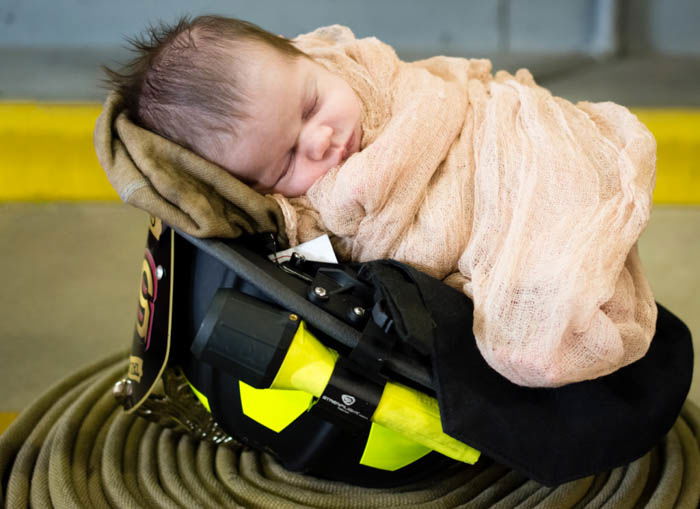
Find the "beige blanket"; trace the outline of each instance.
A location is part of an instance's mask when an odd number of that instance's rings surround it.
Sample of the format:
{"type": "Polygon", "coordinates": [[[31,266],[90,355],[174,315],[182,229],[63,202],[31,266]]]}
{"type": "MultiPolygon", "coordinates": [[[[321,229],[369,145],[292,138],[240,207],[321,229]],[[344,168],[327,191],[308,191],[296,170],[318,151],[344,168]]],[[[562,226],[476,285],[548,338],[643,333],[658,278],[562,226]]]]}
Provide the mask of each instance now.
{"type": "Polygon", "coordinates": [[[400,62],[391,48],[373,38],[357,40],[345,27],[333,26],[297,38],[297,46],[346,79],[359,95],[364,105],[362,150],[316,183],[305,197],[291,200],[275,196],[284,213],[287,233],[293,243],[308,240],[322,231],[329,232],[341,257],[359,261],[392,257],[417,267],[461,289],[475,301],[474,331],[481,353],[492,367],[518,385],[553,386],[603,376],[643,356],[654,333],[657,309],[637,256],[636,242],[648,220],[655,177],[655,139],[630,111],[613,103],[571,103],[536,85],[530,73],[522,69],[514,76],[502,71],[492,76],[490,61],[440,57],[413,63],[400,62]]]}

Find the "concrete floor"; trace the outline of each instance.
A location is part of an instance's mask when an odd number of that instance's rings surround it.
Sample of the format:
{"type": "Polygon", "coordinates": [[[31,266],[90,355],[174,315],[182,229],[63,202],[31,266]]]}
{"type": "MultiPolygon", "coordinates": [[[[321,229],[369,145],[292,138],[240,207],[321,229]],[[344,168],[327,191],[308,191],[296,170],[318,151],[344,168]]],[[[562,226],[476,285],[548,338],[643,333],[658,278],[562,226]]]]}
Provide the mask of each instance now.
{"type": "MultiPolygon", "coordinates": [[[[134,324],[137,301],[138,281],[146,235],[146,214],[121,204],[13,204],[0,204],[0,277],[3,287],[0,300],[0,411],[19,411],[57,380],[81,366],[112,352],[129,347],[134,324]]],[[[640,254],[657,299],[687,323],[696,339],[700,337],[700,269],[700,207],[659,207],[654,210],[650,224],[640,241],[640,254]]],[[[700,384],[696,376],[691,397],[700,404],[700,384]]]]}
{"type": "Polygon", "coordinates": [[[146,235],[146,214],[122,204],[20,204],[0,204],[0,277],[3,285],[0,298],[0,411],[19,411],[58,380],[80,367],[117,350],[128,350],[133,329],[137,302],[138,280],[146,235]]]}

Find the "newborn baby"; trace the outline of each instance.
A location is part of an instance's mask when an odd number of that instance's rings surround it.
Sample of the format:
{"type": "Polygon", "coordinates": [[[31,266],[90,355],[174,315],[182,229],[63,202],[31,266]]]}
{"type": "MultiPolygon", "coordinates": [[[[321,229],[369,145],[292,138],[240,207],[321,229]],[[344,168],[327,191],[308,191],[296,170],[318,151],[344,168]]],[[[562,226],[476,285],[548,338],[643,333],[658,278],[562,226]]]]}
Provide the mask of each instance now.
{"type": "Polygon", "coordinates": [[[290,197],[303,195],[314,182],[331,168],[337,166],[360,149],[362,105],[355,91],[340,77],[314,61],[287,40],[240,20],[210,16],[204,16],[189,22],[184,20],[172,27],[152,32],[150,41],[136,44],[143,50],[143,56],[133,61],[127,74],[108,71],[121,94],[130,104],[128,109],[137,123],[215,162],[263,193],[278,193],[290,197]]]}
{"type": "Polygon", "coordinates": [[[329,233],[341,258],[359,261],[389,257],[411,264],[463,291],[475,301],[474,332],[480,351],[490,365],[513,382],[531,386],[554,386],[605,375],[643,356],[653,335],[657,311],[637,255],[636,242],[648,219],[654,180],[655,144],[652,136],[626,108],[610,103],[574,105],[537,86],[528,71],[492,75],[489,61],[442,57],[409,63],[400,61],[392,49],[374,38],[358,40],[346,27],[327,27],[289,41],[242,21],[205,16],[152,35],[152,40],[141,44],[142,55],[126,74],[111,73],[134,121],[220,165],[262,193],[273,193],[285,216],[285,228],[292,243],[306,241],[323,232],[329,233]]]}

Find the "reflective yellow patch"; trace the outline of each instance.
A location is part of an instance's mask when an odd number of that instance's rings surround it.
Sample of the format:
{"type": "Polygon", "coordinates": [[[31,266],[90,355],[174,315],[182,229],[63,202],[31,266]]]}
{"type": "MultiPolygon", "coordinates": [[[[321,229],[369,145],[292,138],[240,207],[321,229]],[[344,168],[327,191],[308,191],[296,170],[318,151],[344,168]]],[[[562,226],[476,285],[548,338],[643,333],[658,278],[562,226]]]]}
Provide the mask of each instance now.
{"type": "Polygon", "coordinates": [[[312,395],[303,391],[275,389],[258,389],[239,381],[239,386],[242,410],[245,415],[276,432],[280,432],[295,420],[310,407],[312,400],[312,395]]]}
{"type": "Polygon", "coordinates": [[[300,390],[318,397],[323,393],[332,375],[338,356],[337,352],[323,345],[311,332],[307,330],[305,322],[302,320],[299,325],[281,365],[271,385],[271,388],[300,390]]]}
{"type": "Polygon", "coordinates": [[[209,404],[208,399],[204,394],[199,391],[188,381],[188,383],[190,387],[199,400],[205,407],[207,411],[211,413],[210,405],[209,404]]]}
{"type": "Polygon", "coordinates": [[[435,398],[411,388],[397,383],[387,382],[385,386],[377,407],[372,417],[372,421],[382,425],[410,439],[456,460],[471,464],[475,463],[481,455],[479,451],[444,433],[442,427],[438,402],[435,398]]]}
{"type": "Polygon", "coordinates": [[[393,471],[408,465],[428,454],[431,449],[416,442],[379,424],[372,423],[367,441],[360,461],[362,465],[384,470],[393,471]]]}

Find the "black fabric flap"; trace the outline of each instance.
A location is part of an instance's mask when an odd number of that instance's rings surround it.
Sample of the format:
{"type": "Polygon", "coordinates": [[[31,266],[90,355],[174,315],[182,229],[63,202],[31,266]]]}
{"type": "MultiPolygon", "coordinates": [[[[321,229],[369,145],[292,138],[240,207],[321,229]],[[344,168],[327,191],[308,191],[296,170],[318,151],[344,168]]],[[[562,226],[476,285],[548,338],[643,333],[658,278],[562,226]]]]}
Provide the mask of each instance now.
{"type": "Polygon", "coordinates": [[[436,383],[444,432],[480,450],[485,454],[543,484],[554,485],[608,470],[628,463],[644,455],[669,431],[679,414],[688,392],[692,376],[693,354],[690,332],[682,321],[660,305],[656,334],[645,357],[605,377],[552,389],[528,388],[513,384],[486,364],[477,347],[472,331],[473,306],[470,300],[461,293],[422,273],[409,268],[436,325],[433,361],[433,376],[436,383]]]}

